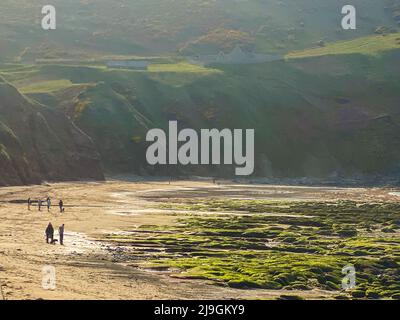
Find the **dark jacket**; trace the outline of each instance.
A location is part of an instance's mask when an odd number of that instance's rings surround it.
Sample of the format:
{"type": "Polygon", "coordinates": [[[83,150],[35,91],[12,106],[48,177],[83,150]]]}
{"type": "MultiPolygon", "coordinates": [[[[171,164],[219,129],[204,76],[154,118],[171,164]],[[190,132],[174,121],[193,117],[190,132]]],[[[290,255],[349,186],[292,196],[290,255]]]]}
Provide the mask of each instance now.
{"type": "Polygon", "coordinates": [[[46,235],[49,235],[54,234],[54,229],[52,225],[50,224],[49,224],[46,229],[46,235]]]}

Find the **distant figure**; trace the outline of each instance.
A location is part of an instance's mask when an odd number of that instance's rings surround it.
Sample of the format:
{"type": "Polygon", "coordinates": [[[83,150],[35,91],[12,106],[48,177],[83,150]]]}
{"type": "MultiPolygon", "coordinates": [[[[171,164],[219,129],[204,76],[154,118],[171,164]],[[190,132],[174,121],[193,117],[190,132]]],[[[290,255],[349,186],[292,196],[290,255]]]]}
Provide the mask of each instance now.
{"type": "Polygon", "coordinates": [[[38,201],[38,210],[41,211],[42,204],[42,200],[40,198],[38,201]]]}
{"type": "Polygon", "coordinates": [[[64,211],[64,205],[63,200],[60,200],[59,203],[60,213],[63,213],[64,211]]]}
{"type": "Polygon", "coordinates": [[[31,204],[32,202],[30,197],[27,202],[28,204],[28,209],[30,212],[31,208],[31,204]]]}
{"type": "Polygon", "coordinates": [[[46,201],[47,203],[47,209],[49,213],[51,206],[51,200],[49,196],[46,201]]]}
{"type": "Polygon", "coordinates": [[[59,237],[60,245],[63,245],[64,233],[65,228],[65,224],[62,224],[59,228],[59,237]]]}
{"type": "Polygon", "coordinates": [[[49,222],[48,226],[47,227],[45,232],[46,234],[46,243],[50,244],[49,243],[49,239],[51,244],[55,243],[54,242],[53,239],[54,241],[54,229],[51,223],[49,222]]]}

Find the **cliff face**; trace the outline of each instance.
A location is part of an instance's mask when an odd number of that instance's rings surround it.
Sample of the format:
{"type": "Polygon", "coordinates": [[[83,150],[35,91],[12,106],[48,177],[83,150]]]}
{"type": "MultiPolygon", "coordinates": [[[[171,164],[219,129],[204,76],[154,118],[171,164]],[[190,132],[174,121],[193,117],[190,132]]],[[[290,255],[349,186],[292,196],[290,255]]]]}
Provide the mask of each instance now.
{"type": "Polygon", "coordinates": [[[100,158],[90,138],[78,128],[62,113],[31,101],[24,97],[12,86],[0,78],[0,185],[33,184],[48,180],[66,181],[66,180],[89,179],[104,180],[100,162],[100,158]]]}
{"type": "Polygon", "coordinates": [[[356,54],[331,55],[252,65],[217,65],[219,72],[201,73],[192,75],[182,72],[171,74],[148,72],[127,72],[123,70],[104,70],[86,67],[45,66],[40,73],[41,77],[57,74],[75,83],[83,83],[52,93],[31,94],[30,97],[61,111],[75,119],[75,123],[92,138],[102,158],[105,169],[112,174],[125,172],[149,175],[195,175],[232,177],[234,173],[232,166],[149,166],[145,158],[146,150],[149,145],[146,141],[147,128],[163,128],[168,133],[168,120],[178,120],[179,129],[192,128],[198,131],[203,128],[254,128],[256,132],[255,147],[255,175],[268,178],[337,177],[349,178],[356,177],[376,179],[374,176],[397,177],[400,170],[400,119],[399,115],[400,51],[394,50],[373,57],[356,54]],[[50,95],[55,102],[50,103],[50,95]]]}

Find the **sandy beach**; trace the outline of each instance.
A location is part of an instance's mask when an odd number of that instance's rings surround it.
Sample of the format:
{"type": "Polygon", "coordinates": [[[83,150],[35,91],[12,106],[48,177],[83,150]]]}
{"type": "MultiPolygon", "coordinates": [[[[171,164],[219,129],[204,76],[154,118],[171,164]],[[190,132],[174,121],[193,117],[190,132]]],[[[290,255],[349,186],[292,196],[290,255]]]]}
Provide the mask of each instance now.
{"type": "MultiPolygon", "coordinates": [[[[1,298],[9,300],[18,299],[240,299],[259,298],[268,299],[280,296],[282,291],[256,289],[244,290],[215,285],[204,280],[192,280],[175,278],[166,273],[143,270],[134,265],[116,262],[113,256],[114,247],[106,242],[97,240],[104,234],[129,230],[134,230],[143,225],[166,225],[175,223],[177,216],[167,214],[168,210],[159,209],[157,205],[163,198],[178,197],[216,197],[305,200],[309,199],[332,200],[342,199],[365,200],[391,200],[395,201],[399,198],[393,190],[354,188],[350,189],[271,186],[223,184],[215,185],[207,181],[175,181],[170,184],[166,182],[131,182],[114,180],[102,183],[87,182],[67,183],[54,183],[37,186],[0,188],[0,281],[2,294],[1,298]],[[50,245],[45,243],[44,230],[50,221],[57,229],[60,224],[66,224],[65,245],[50,245]],[[56,290],[46,290],[42,288],[42,268],[47,265],[54,266],[56,270],[56,290]],[[51,196],[54,205],[49,213],[45,207],[40,213],[35,205],[29,212],[24,199],[45,198],[51,196]],[[62,198],[65,204],[65,212],[61,215],[56,204],[62,198]]],[[[302,293],[307,297],[330,297],[336,293],[313,290],[302,293]]]]}

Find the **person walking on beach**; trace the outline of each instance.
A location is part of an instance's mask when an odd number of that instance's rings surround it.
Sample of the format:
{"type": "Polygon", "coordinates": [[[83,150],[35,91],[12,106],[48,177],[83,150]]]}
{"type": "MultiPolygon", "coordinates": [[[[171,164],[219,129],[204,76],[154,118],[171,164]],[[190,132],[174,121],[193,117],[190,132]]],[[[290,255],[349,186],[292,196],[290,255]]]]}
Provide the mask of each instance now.
{"type": "Polygon", "coordinates": [[[45,232],[46,234],[46,243],[50,244],[53,243],[54,235],[54,229],[50,221],[47,227],[45,232]],[[50,239],[50,243],[49,241],[50,239]]]}
{"type": "Polygon", "coordinates": [[[64,236],[65,224],[62,224],[59,228],[59,237],[60,245],[63,245],[64,236]]]}
{"type": "Polygon", "coordinates": [[[64,211],[64,205],[63,200],[60,200],[59,203],[60,213],[63,213],[64,211]]]}
{"type": "Polygon", "coordinates": [[[51,200],[49,196],[46,200],[47,204],[47,208],[48,212],[50,212],[51,204],[51,200]]]}
{"type": "Polygon", "coordinates": [[[38,210],[41,211],[42,204],[42,200],[40,198],[38,201],[38,210]]]}
{"type": "Polygon", "coordinates": [[[31,208],[31,204],[32,202],[30,197],[27,202],[28,204],[28,209],[30,212],[31,208]]]}

